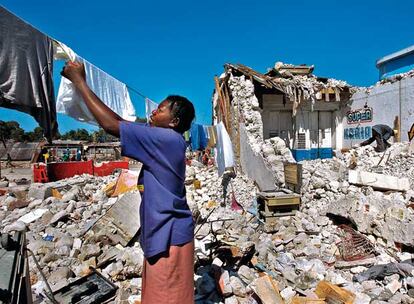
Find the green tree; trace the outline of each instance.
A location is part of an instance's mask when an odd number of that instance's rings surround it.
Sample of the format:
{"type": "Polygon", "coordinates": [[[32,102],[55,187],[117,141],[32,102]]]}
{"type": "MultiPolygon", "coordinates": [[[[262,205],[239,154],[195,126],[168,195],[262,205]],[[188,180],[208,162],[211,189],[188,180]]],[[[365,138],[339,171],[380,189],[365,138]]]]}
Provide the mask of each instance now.
{"type": "Polygon", "coordinates": [[[18,122],[14,121],[0,121],[0,126],[1,136],[2,136],[4,140],[16,139],[19,140],[19,138],[22,134],[22,130],[24,135],[24,130],[20,128],[20,126],[18,122]]]}
{"type": "Polygon", "coordinates": [[[74,140],[91,141],[92,139],[92,137],[86,129],[79,129],[75,130],[71,130],[63,134],[60,138],[63,140],[74,140]]]}
{"type": "Polygon", "coordinates": [[[92,132],[92,137],[93,141],[102,143],[103,142],[111,142],[119,140],[105,131],[101,128],[98,129],[100,130],[92,132]]]}
{"type": "Polygon", "coordinates": [[[77,140],[91,141],[89,140],[91,140],[91,136],[90,136],[88,131],[85,129],[78,129],[76,132],[76,136],[77,140]]]}
{"type": "Polygon", "coordinates": [[[43,139],[44,137],[44,133],[42,128],[38,126],[39,127],[37,127],[33,130],[34,136],[33,141],[39,141],[43,139]]]}

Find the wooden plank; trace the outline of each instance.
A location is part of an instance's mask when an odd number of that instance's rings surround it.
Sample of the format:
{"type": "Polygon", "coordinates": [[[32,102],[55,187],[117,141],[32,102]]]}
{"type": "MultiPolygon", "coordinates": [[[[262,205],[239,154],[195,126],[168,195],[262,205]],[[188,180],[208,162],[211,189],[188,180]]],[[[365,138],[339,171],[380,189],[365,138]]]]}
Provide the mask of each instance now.
{"type": "Polygon", "coordinates": [[[396,116],[394,120],[394,130],[396,131],[395,134],[394,138],[396,142],[401,142],[401,125],[400,121],[399,116],[396,116]]]}
{"type": "Polygon", "coordinates": [[[255,285],[255,291],[256,293],[259,297],[262,302],[262,303],[271,304],[283,304],[285,303],[283,299],[280,294],[277,284],[274,280],[267,275],[260,277],[254,281],[255,285]]]}
{"type": "Polygon", "coordinates": [[[227,123],[225,117],[225,107],[223,98],[220,86],[218,77],[216,76],[214,77],[215,83],[215,88],[218,95],[219,106],[220,110],[219,114],[221,114],[221,115],[217,117],[221,119],[219,120],[224,122],[225,127],[227,123]]]}
{"type": "Polygon", "coordinates": [[[271,199],[267,201],[267,205],[270,206],[277,206],[296,205],[300,205],[300,196],[286,196],[288,197],[283,197],[279,198],[271,199]]]}
{"type": "Polygon", "coordinates": [[[410,186],[408,178],[402,178],[386,175],[374,173],[363,171],[353,170],[349,170],[349,175],[348,179],[349,183],[361,186],[370,186],[375,189],[387,191],[389,190],[394,191],[408,191],[410,188],[410,186]]]}
{"type": "Polygon", "coordinates": [[[291,190],[297,193],[300,193],[300,191],[302,184],[302,166],[301,164],[291,163],[286,163],[288,162],[284,163],[284,174],[286,187],[291,190]]]}
{"type": "Polygon", "coordinates": [[[351,304],[354,303],[355,296],[356,295],[351,292],[345,289],[338,286],[332,284],[326,281],[323,281],[319,282],[316,288],[315,292],[319,298],[323,298],[329,303],[347,304],[351,304]]]}
{"type": "Polygon", "coordinates": [[[226,114],[227,126],[227,130],[230,136],[232,143],[234,142],[234,131],[233,125],[234,121],[232,115],[232,109],[230,101],[229,93],[228,92],[228,88],[225,82],[222,83],[223,89],[222,88],[223,93],[224,101],[226,109],[226,114]]]}

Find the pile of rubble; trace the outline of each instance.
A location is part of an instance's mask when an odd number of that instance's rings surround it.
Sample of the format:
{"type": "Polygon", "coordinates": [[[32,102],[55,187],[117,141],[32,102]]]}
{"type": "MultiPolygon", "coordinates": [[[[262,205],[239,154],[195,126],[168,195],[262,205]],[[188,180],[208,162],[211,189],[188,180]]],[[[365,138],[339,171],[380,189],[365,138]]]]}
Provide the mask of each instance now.
{"type": "MultiPolygon", "coordinates": [[[[34,254],[53,291],[57,290],[78,278],[85,276],[91,272],[90,267],[96,268],[106,277],[117,284],[120,288],[119,299],[138,294],[141,287],[141,276],[143,261],[143,254],[138,242],[132,239],[122,239],[125,235],[111,231],[102,228],[98,231],[94,228],[100,220],[119,204],[128,211],[127,206],[129,201],[133,201],[136,208],[136,215],[138,219],[138,204],[140,199],[138,192],[130,192],[118,197],[107,197],[108,186],[113,185],[118,176],[97,177],[82,175],[57,182],[24,186],[9,187],[7,194],[0,197],[0,204],[2,208],[0,212],[1,228],[2,233],[7,233],[26,230],[27,246],[34,254]],[[128,293],[123,293],[128,288],[128,293]]],[[[29,260],[32,288],[37,295],[47,292],[46,285],[32,257],[29,255],[29,260]]],[[[125,215],[120,214],[125,220],[125,215]]]]}
{"type": "MultiPolygon", "coordinates": [[[[265,299],[269,290],[261,291],[263,272],[277,281],[282,300],[294,303],[305,296],[309,299],[317,299],[318,285],[326,281],[340,286],[352,295],[355,303],[414,303],[414,265],[412,260],[414,213],[412,207],[413,191],[398,192],[394,191],[383,192],[375,191],[372,187],[351,185],[348,180],[348,167],[404,177],[414,161],[414,155],[408,154],[408,144],[395,144],[384,155],[376,152],[372,147],[364,147],[330,160],[303,161],[302,209],[295,216],[281,217],[268,233],[265,224],[256,217],[254,205],[256,191],[242,175],[234,179],[236,200],[242,205],[244,212],[237,208],[221,207],[211,202],[207,196],[200,200],[195,200],[203,218],[209,215],[209,225],[205,224],[196,235],[198,263],[203,266],[197,269],[197,296],[201,303],[254,303],[255,299],[265,299]],[[363,210],[357,209],[361,200],[363,210]],[[350,225],[344,227],[341,222],[350,225]]],[[[195,178],[203,180],[204,187],[211,191],[220,185],[220,179],[209,168],[195,171],[195,178]]],[[[189,186],[189,194],[202,192],[189,186]]],[[[210,198],[216,201],[218,193],[210,198]]],[[[268,303],[283,303],[276,300],[268,303]]],[[[414,181],[411,174],[410,185],[414,181]]]]}
{"type": "MultiPolygon", "coordinates": [[[[411,259],[414,245],[414,230],[413,191],[379,191],[373,186],[351,184],[349,177],[350,169],[393,175],[400,179],[407,178],[412,188],[414,180],[413,170],[414,156],[408,152],[408,144],[395,144],[384,153],[376,153],[370,146],[357,149],[329,160],[303,161],[302,205],[294,216],[282,216],[271,226],[263,222],[257,211],[257,189],[252,181],[239,172],[235,178],[219,177],[215,167],[202,165],[195,161],[187,169],[186,181],[188,202],[196,220],[196,260],[195,269],[196,303],[304,303],[312,299],[318,304],[336,300],[340,303],[414,303],[414,265],[411,259]]],[[[95,177],[85,175],[53,183],[26,186],[12,185],[0,198],[0,216],[2,232],[27,229],[28,249],[33,251],[46,277],[54,290],[90,272],[91,265],[119,287],[115,303],[134,303],[139,300],[143,255],[134,235],[124,227],[121,234],[113,227],[98,226],[99,222],[120,204],[126,206],[128,201],[140,201],[135,190],[112,198],[108,191],[119,176],[95,177]]],[[[45,283],[30,256],[31,279],[34,292],[41,294],[45,289],[45,283]]],[[[116,212],[111,213],[116,224],[116,212]]]]}

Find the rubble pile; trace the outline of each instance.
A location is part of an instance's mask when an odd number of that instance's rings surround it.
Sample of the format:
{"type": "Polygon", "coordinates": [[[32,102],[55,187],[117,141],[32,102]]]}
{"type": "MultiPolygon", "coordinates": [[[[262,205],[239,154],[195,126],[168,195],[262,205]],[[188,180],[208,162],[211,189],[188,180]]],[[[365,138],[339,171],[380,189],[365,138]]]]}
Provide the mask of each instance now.
{"type": "Polygon", "coordinates": [[[409,178],[411,188],[414,188],[414,158],[409,149],[409,145],[405,143],[396,143],[384,152],[377,153],[373,147],[369,145],[352,150],[341,157],[347,167],[351,167],[355,166],[361,170],[364,170],[372,172],[394,176],[401,178],[405,177],[409,178]]]}
{"type": "MultiPolygon", "coordinates": [[[[83,175],[56,182],[41,184],[32,184],[26,187],[25,207],[16,207],[20,201],[12,187],[7,195],[0,196],[0,204],[3,208],[0,212],[1,232],[21,231],[26,230],[27,246],[34,254],[39,263],[41,268],[53,290],[57,290],[71,282],[90,273],[90,266],[95,268],[118,285],[122,290],[128,287],[130,294],[137,294],[141,287],[140,280],[143,262],[143,254],[139,244],[134,240],[127,246],[120,245],[109,232],[104,230],[100,233],[92,233],[91,227],[117,202],[118,198],[108,197],[105,191],[105,186],[113,184],[118,179],[116,175],[101,177],[83,175]]],[[[35,292],[39,294],[45,290],[46,286],[31,255],[29,261],[32,287],[35,292]]],[[[136,192],[124,193],[124,198],[131,194],[136,192]]],[[[22,191],[20,187],[18,194],[22,191]]]]}
{"type": "MultiPolygon", "coordinates": [[[[386,152],[384,165],[377,166],[376,160],[380,160],[384,154],[375,152],[372,147],[359,148],[334,159],[303,161],[302,208],[295,216],[281,217],[271,229],[254,215],[254,193],[257,189],[250,188],[250,196],[236,197],[245,212],[230,207],[230,203],[223,207],[196,196],[197,209],[202,211],[201,218],[208,216],[207,223],[200,228],[196,236],[197,266],[196,279],[197,303],[255,303],[255,294],[262,300],[267,296],[261,292],[260,280],[263,273],[276,280],[281,298],[287,303],[297,301],[299,296],[316,299],[315,293],[321,283],[327,281],[353,294],[354,303],[414,303],[412,248],[414,213],[410,206],[413,192],[377,191],[370,187],[355,186],[348,182],[348,170],[350,166],[357,169],[404,177],[406,170],[414,160],[414,155],[408,154],[408,144],[395,144],[386,152]],[[342,222],[354,228],[354,239],[348,240],[342,222]],[[364,210],[355,210],[361,197],[365,198],[364,210]],[[361,239],[365,242],[355,251],[361,239]],[[345,241],[351,241],[348,246],[344,246],[345,241]]],[[[195,175],[197,179],[203,179],[203,187],[210,189],[220,184],[219,180],[210,170],[199,170],[195,175]]],[[[238,189],[244,189],[242,176],[237,176],[238,189]]],[[[193,195],[199,191],[190,184],[188,194],[193,195]]]]}
{"type": "Polygon", "coordinates": [[[401,80],[402,79],[409,78],[413,78],[414,76],[414,69],[411,70],[407,72],[398,74],[397,74],[387,78],[383,79],[378,82],[377,82],[376,86],[379,85],[381,85],[387,83],[393,83],[401,80]]]}
{"type": "Polygon", "coordinates": [[[410,78],[414,78],[414,69],[411,70],[407,72],[393,75],[380,80],[373,85],[372,85],[368,87],[354,87],[354,92],[371,94],[372,90],[378,87],[389,84],[392,84],[402,80],[410,78]]]}
{"type": "MultiPolygon", "coordinates": [[[[305,303],[309,301],[336,303],[414,303],[414,296],[413,229],[414,222],[413,191],[379,191],[370,186],[351,185],[348,178],[349,168],[408,178],[412,187],[414,181],[411,173],[414,156],[408,152],[408,144],[394,144],[384,153],[378,153],[370,146],[356,149],[332,159],[302,161],[301,209],[295,215],[278,217],[275,223],[269,224],[258,214],[256,197],[258,191],[253,182],[239,172],[232,180],[226,174],[219,177],[215,166],[204,166],[195,161],[186,169],[186,184],[188,202],[196,220],[195,239],[195,273],[196,303],[305,303]],[[334,294],[341,299],[326,300],[334,294]]],[[[114,184],[119,176],[93,177],[84,175],[54,183],[26,185],[27,200],[18,192],[12,195],[12,189],[0,197],[1,232],[27,229],[28,246],[34,253],[53,290],[88,273],[91,265],[119,287],[115,303],[132,303],[139,298],[143,260],[142,250],[134,237],[124,244],[111,229],[94,230],[96,223],[108,214],[111,207],[124,198],[124,202],[134,200],[134,191],[115,197],[108,197],[110,185],[114,184]]],[[[29,258],[33,289],[40,294],[45,286],[32,258],[29,258]]]]}

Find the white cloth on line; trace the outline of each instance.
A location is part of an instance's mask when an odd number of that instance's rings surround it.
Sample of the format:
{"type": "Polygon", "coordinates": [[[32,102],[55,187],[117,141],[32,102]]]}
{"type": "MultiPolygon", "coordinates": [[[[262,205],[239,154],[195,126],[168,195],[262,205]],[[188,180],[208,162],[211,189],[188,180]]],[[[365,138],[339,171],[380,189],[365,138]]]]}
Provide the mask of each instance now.
{"type": "MultiPolygon", "coordinates": [[[[76,54],[66,46],[62,48],[70,60],[73,60],[73,53],[76,57],[76,61],[84,62],[86,75],[86,82],[91,89],[107,106],[124,119],[130,121],[136,121],[135,109],[130,98],[126,85],[105,72],[101,70],[76,54]]],[[[75,89],[72,83],[66,77],[61,77],[61,81],[59,87],[56,105],[57,112],[68,115],[80,121],[98,125],[96,121],[79,94],[75,89]]],[[[55,52],[55,57],[58,55],[55,52]]]]}
{"type": "Polygon", "coordinates": [[[149,119],[151,115],[152,111],[156,110],[158,108],[158,104],[151,100],[152,99],[146,98],[145,99],[145,109],[147,122],[149,122],[149,119]]]}
{"type": "Polygon", "coordinates": [[[232,144],[229,136],[223,123],[223,122],[218,123],[220,124],[215,125],[217,133],[217,140],[215,157],[219,176],[223,174],[226,169],[234,167],[234,154],[232,144]]]}

